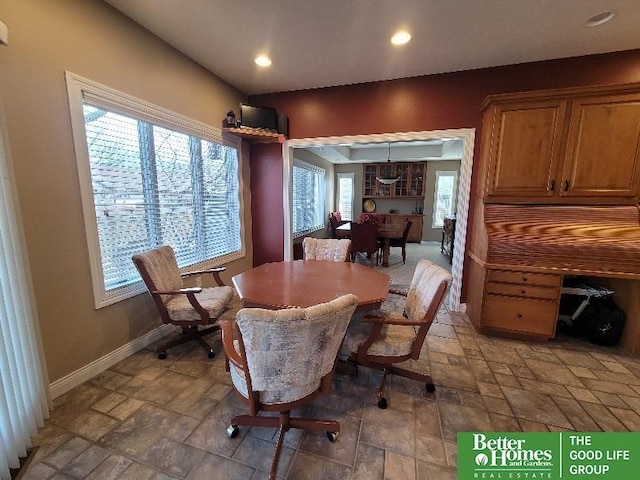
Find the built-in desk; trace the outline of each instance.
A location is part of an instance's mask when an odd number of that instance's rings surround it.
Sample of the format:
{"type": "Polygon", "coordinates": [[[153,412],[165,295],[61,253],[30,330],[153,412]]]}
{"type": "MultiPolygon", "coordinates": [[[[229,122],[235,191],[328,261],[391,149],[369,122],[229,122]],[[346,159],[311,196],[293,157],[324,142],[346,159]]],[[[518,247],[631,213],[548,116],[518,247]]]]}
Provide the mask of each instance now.
{"type": "Polygon", "coordinates": [[[577,275],[607,279],[603,284],[616,292],[614,299],[627,315],[627,325],[622,341],[624,347],[632,351],[640,351],[640,222],[640,209],[636,206],[589,207],[577,206],[536,206],[486,205],[483,212],[485,229],[481,232],[483,236],[475,239],[469,252],[467,312],[475,328],[484,333],[545,341],[555,336],[557,315],[563,276],[577,275]]]}

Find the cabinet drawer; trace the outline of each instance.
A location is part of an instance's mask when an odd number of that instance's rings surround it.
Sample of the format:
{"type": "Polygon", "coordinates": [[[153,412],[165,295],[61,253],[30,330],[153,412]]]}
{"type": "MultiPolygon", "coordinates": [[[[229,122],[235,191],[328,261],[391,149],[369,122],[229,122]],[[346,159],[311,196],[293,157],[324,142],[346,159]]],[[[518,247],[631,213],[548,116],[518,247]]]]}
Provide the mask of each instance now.
{"type": "Polygon", "coordinates": [[[487,274],[487,278],[489,282],[496,282],[513,283],[529,285],[538,285],[545,286],[560,287],[562,283],[562,275],[534,273],[511,271],[489,270],[487,274]]]}
{"type": "Polygon", "coordinates": [[[483,323],[486,326],[510,331],[541,335],[552,338],[555,333],[557,302],[551,301],[508,297],[488,294],[485,298],[485,312],[483,323]]]}
{"type": "Polygon", "coordinates": [[[559,292],[559,288],[535,285],[520,284],[492,283],[487,283],[486,288],[486,292],[490,294],[504,295],[520,297],[526,297],[551,300],[558,300],[559,292]]]}

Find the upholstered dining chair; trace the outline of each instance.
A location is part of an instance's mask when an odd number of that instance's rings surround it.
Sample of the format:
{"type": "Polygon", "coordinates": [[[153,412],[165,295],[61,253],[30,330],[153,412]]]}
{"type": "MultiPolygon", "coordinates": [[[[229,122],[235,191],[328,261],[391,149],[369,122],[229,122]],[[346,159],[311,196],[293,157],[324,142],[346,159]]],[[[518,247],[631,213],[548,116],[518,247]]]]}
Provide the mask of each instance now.
{"type": "Polygon", "coordinates": [[[343,220],[340,211],[334,211],[329,214],[328,224],[329,228],[329,232],[332,238],[339,238],[335,230],[340,226],[349,223],[349,220],[343,220]]]}
{"type": "Polygon", "coordinates": [[[219,275],[225,268],[223,267],[185,273],[180,273],[172,246],[163,246],[149,251],[134,255],[132,259],[156,305],[163,323],[181,326],[183,335],[157,347],[156,351],[161,359],[166,358],[168,349],[194,339],[207,351],[209,358],[213,358],[215,354],[211,346],[201,337],[219,330],[217,320],[232,300],[234,293],[233,287],[224,285],[219,275]],[[217,286],[205,288],[199,287],[184,287],[183,278],[206,275],[211,274],[217,286]],[[199,327],[210,326],[200,331],[199,327]]]}
{"type": "Polygon", "coordinates": [[[351,222],[351,252],[350,254],[352,263],[356,261],[358,253],[365,253],[370,261],[370,264],[373,269],[374,263],[374,258],[378,258],[378,223],[363,223],[351,222]]]}
{"type": "Polygon", "coordinates": [[[339,422],[332,420],[292,417],[291,410],[307,404],[318,395],[329,393],[338,352],[348,324],[357,306],[358,299],[355,295],[347,294],[329,302],[305,308],[271,310],[252,308],[241,309],[237,314],[235,323],[225,320],[221,322],[223,345],[228,361],[233,385],[242,400],[249,408],[249,414],[232,417],[227,433],[231,439],[238,435],[240,426],[278,427],[278,437],[269,478],[275,480],[285,433],[292,428],[325,431],[330,441],[336,441],[340,430],[339,422]],[[278,416],[260,416],[260,412],[277,412],[278,416]]]}
{"type": "Polygon", "coordinates": [[[350,252],[351,240],[347,239],[325,239],[310,237],[306,237],[303,241],[303,258],[306,260],[324,260],[338,262],[343,262],[348,261],[350,252]]]}
{"type": "Polygon", "coordinates": [[[375,368],[383,371],[383,377],[376,392],[379,408],[387,408],[388,402],[384,396],[385,381],[390,373],[425,383],[427,392],[431,393],[436,390],[430,375],[396,366],[396,364],[410,359],[418,361],[428,331],[440,308],[452,278],[448,271],[426,259],[421,259],[417,265],[409,289],[406,293],[390,289],[390,293],[406,295],[406,305],[403,313],[378,311],[375,315],[368,315],[361,319],[354,319],[349,327],[345,340],[344,351],[350,352],[349,361],[354,364],[375,368]]]}
{"type": "Polygon", "coordinates": [[[412,225],[412,221],[407,221],[404,228],[403,232],[402,237],[398,238],[393,238],[389,239],[389,244],[390,248],[393,247],[397,247],[401,248],[403,264],[406,264],[406,246],[409,233],[412,225]]]}

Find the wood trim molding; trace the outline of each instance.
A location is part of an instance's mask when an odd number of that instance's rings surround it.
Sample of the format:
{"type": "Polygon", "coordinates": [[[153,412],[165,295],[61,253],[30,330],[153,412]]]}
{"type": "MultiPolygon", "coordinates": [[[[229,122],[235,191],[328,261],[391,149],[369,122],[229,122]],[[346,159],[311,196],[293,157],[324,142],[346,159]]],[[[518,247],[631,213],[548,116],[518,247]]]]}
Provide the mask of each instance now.
{"type": "Polygon", "coordinates": [[[173,325],[164,324],[148,333],[126,344],[106,355],[55,381],[50,384],[50,388],[51,398],[54,399],[58,397],[102,372],[140,350],[166,335],[174,328],[173,325]]]}

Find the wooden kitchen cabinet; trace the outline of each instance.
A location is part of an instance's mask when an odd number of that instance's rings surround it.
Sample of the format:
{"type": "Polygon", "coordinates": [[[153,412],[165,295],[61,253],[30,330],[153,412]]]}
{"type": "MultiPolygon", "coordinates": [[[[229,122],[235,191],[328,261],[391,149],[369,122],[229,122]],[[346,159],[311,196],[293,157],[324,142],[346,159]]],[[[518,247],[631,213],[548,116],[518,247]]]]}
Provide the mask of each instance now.
{"type": "Polygon", "coordinates": [[[426,162],[412,162],[406,163],[402,162],[380,163],[364,164],[363,181],[363,198],[424,198],[426,162]],[[382,184],[376,178],[399,178],[395,183],[388,185],[382,184]]]}
{"type": "Polygon", "coordinates": [[[596,89],[574,89],[551,92],[512,94],[489,97],[485,105],[485,127],[491,130],[484,136],[489,139],[485,193],[485,203],[613,204],[635,204],[640,198],[640,93],[620,91],[600,87],[596,89]]]}
{"type": "Polygon", "coordinates": [[[563,197],[587,197],[591,199],[598,197],[614,197],[620,199],[628,199],[630,203],[637,203],[640,197],[640,94],[615,94],[592,97],[580,97],[572,100],[571,113],[566,150],[561,177],[563,182],[559,190],[559,195],[563,197]]]}

